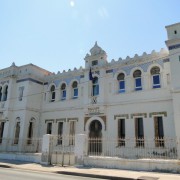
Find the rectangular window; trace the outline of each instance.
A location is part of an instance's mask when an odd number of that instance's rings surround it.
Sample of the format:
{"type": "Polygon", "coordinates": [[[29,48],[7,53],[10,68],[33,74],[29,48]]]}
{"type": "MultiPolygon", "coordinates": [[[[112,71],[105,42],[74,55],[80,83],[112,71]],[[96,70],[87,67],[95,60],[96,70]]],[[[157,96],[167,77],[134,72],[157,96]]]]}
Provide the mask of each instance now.
{"type": "Polygon", "coordinates": [[[135,130],[136,142],[136,146],[138,147],[141,146],[139,147],[144,147],[144,133],[143,122],[143,118],[136,118],[135,121],[135,130]]]}
{"type": "Polygon", "coordinates": [[[120,80],[119,83],[119,93],[124,93],[125,91],[125,81],[124,80],[120,80]]]}
{"type": "Polygon", "coordinates": [[[118,146],[125,146],[125,119],[119,119],[118,122],[118,146]]]}
{"type": "Polygon", "coordinates": [[[139,77],[135,79],[135,91],[137,91],[142,90],[142,86],[141,77],[139,77]]]}
{"type": "Polygon", "coordinates": [[[63,131],[63,122],[59,122],[58,125],[58,139],[57,143],[58,145],[62,145],[62,141],[63,131]]]}
{"type": "Polygon", "coordinates": [[[92,66],[98,65],[98,60],[94,60],[93,62],[92,60],[92,66]]]}
{"type": "Polygon", "coordinates": [[[2,143],[3,134],[4,130],[4,125],[5,123],[4,122],[0,122],[0,143],[2,143]]]}
{"type": "Polygon", "coordinates": [[[156,147],[164,147],[164,136],[163,121],[162,116],[158,116],[160,117],[154,117],[154,121],[155,135],[155,143],[156,147]]]}
{"type": "Polygon", "coordinates": [[[32,144],[33,130],[33,122],[29,122],[28,136],[27,144],[32,144]]]}
{"type": "Polygon", "coordinates": [[[62,100],[65,100],[66,98],[66,90],[62,90],[62,100]]]}
{"type": "Polygon", "coordinates": [[[54,91],[52,92],[51,93],[52,98],[51,96],[51,102],[54,102],[55,100],[55,91],[54,91]]]}
{"type": "Polygon", "coordinates": [[[161,87],[160,82],[160,75],[158,74],[159,75],[154,75],[152,76],[153,80],[153,88],[160,88],[161,87]]]}
{"type": "Polygon", "coordinates": [[[47,134],[52,134],[52,122],[48,122],[47,125],[47,134]]]}
{"type": "Polygon", "coordinates": [[[72,98],[77,98],[78,96],[78,88],[74,88],[74,97],[72,98]]]}
{"type": "Polygon", "coordinates": [[[93,85],[93,96],[95,96],[99,95],[99,85],[93,85]]]}
{"type": "Polygon", "coordinates": [[[70,126],[69,137],[69,145],[74,145],[75,139],[75,121],[70,121],[69,124],[70,122],[70,126]]]}
{"type": "Polygon", "coordinates": [[[23,101],[22,100],[24,89],[24,87],[19,87],[19,101],[23,101]]]}
{"type": "Polygon", "coordinates": [[[19,140],[20,128],[20,122],[17,122],[16,125],[15,131],[15,135],[14,144],[18,144],[19,140]]]}

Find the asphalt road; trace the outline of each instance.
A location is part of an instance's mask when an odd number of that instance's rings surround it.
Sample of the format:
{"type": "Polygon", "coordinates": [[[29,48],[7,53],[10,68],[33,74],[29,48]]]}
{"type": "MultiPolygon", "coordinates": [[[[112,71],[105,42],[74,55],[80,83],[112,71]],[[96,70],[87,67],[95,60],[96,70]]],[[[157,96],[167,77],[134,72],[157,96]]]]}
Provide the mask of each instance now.
{"type": "Polygon", "coordinates": [[[99,179],[86,177],[73,176],[57,174],[53,173],[40,172],[30,171],[16,169],[6,168],[0,168],[0,180],[88,180],[101,180],[103,179],[99,179]]]}

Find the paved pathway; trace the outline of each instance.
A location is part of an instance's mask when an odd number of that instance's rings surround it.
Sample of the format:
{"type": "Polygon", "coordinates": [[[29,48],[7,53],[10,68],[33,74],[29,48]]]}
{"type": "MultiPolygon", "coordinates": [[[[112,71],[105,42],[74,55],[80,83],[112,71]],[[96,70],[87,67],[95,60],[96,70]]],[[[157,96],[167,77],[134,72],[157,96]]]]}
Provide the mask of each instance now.
{"type": "Polygon", "coordinates": [[[34,163],[24,162],[20,161],[2,160],[0,160],[0,167],[3,168],[13,168],[25,170],[38,171],[55,173],[64,174],[74,175],[90,177],[94,177],[105,178],[105,176],[107,176],[111,179],[135,179],[154,180],[180,180],[180,174],[162,173],[153,172],[133,171],[126,170],[110,169],[97,168],[87,167],[69,167],[54,166],[50,165],[46,166],[34,163]]]}

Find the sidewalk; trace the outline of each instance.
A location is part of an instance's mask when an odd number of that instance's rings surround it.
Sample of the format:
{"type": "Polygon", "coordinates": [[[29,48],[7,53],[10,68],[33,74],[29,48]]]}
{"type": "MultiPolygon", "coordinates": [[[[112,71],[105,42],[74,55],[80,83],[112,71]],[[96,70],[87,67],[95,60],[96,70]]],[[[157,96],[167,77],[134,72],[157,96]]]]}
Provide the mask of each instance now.
{"type": "Polygon", "coordinates": [[[13,168],[26,170],[37,171],[54,173],[72,175],[88,177],[93,177],[106,179],[108,178],[112,180],[117,180],[115,179],[122,180],[120,179],[128,180],[132,179],[147,180],[180,180],[180,174],[163,173],[153,172],[133,171],[126,170],[112,169],[95,168],[87,167],[69,167],[54,166],[50,165],[46,166],[34,163],[24,162],[20,161],[2,160],[0,160],[0,168],[13,168]]]}

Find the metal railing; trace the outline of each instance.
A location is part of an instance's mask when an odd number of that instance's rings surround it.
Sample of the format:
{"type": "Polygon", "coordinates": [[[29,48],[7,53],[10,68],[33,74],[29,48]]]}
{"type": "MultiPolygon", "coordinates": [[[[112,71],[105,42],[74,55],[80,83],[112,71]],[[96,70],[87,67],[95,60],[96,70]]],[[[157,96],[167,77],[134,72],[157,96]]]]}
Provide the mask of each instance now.
{"type": "Polygon", "coordinates": [[[51,146],[52,152],[65,153],[74,153],[75,140],[75,136],[68,135],[56,136],[54,135],[52,139],[51,146]]]}
{"type": "Polygon", "coordinates": [[[172,159],[176,159],[177,157],[177,146],[179,145],[180,141],[180,140],[169,138],[151,138],[147,139],[129,138],[122,138],[117,139],[107,138],[88,138],[88,155],[91,156],[113,157],[124,158],[149,158],[172,159]]]}
{"type": "Polygon", "coordinates": [[[40,153],[42,148],[42,139],[38,138],[26,139],[13,139],[7,138],[4,138],[0,139],[0,152],[11,152],[28,153],[40,153]]]}
{"type": "Polygon", "coordinates": [[[75,136],[68,135],[56,136],[54,135],[51,140],[50,149],[50,160],[51,164],[57,164],[62,166],[67,165],[73,165],[75,160],[73,159],[75,158],[74,154],[75,140],[75,136]]]}

